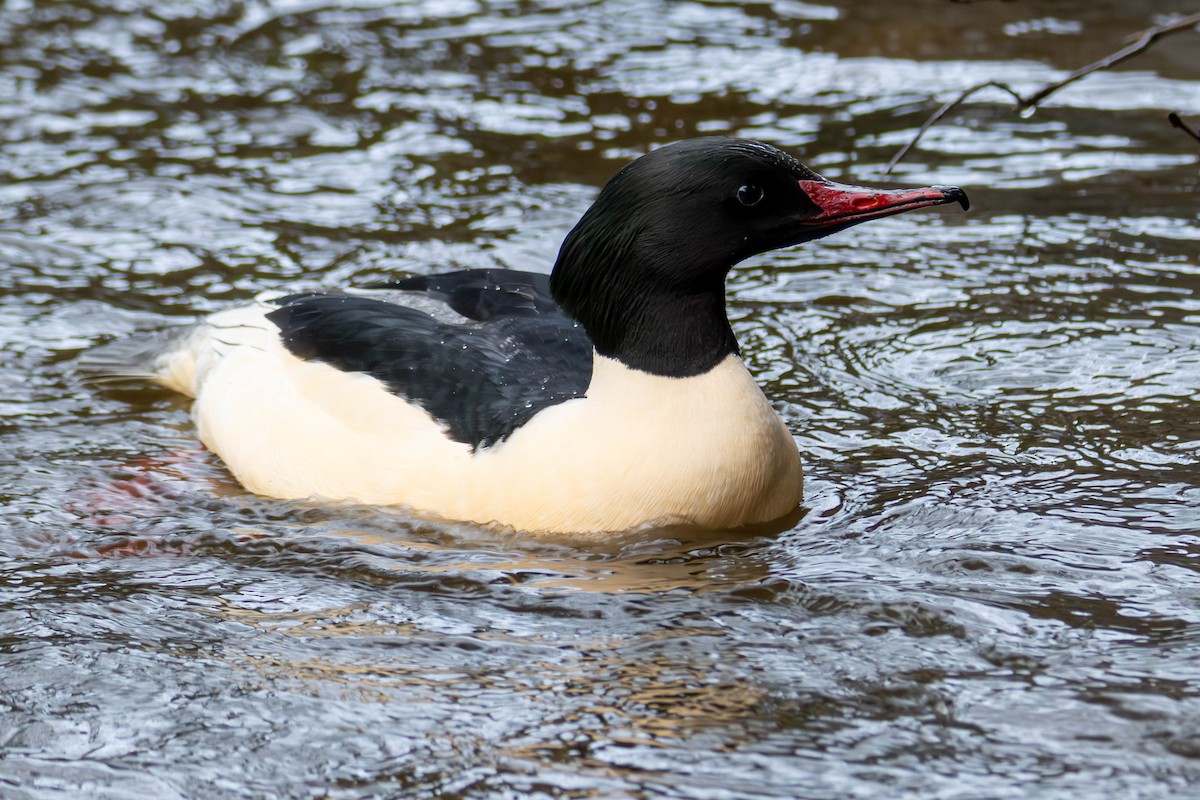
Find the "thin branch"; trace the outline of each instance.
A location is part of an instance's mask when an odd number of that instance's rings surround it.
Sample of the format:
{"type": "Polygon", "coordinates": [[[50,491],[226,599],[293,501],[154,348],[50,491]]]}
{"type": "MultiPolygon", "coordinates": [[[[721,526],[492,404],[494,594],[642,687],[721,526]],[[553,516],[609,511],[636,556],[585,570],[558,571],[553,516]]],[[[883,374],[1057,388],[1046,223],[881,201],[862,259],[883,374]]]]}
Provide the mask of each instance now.
{"type": "Polygon", "coordinates": [[[1022,110],[1033,108],[1042,100],[1069,84],[1095,72],[1109,68],[1148,49],[1156,40],[1166,35],[1191,28],[1200,23],[1200,12],[1170,23],[1149,28],[1137,34],[1139,38],[1128,46],[1097,61],[1076,70],[1060,81],[1049,84],[1020,102],[1019,107],[1022,110]]]}
{"type": "Polygon", "coordinates": [[[954,99],[942,105],[921,127],[911,141],[902,148],[889,162],[884,171],[887,175],[899,161],[905,157],[931,127],[955,107],[980,90],[991,87],[998,88],[1008,93],[1016,102],[1013,110],[1018,112],[1033,110],[1042,101],[1066,86],[1095,72],[1109,68],[1146,50],[1161,37],[1200,25],[1200,13],[1196,13],[1167,24],[1151,27],[1139,33],[1133,43],[1097,61],[1076,70],[1063,79],[1046,85],[1027,97],[1023,96],[1006,84],[998,82],[988,82],[968,88],[954,99]]]}
{"type": "Polygon", "coordinates": [[[937,111],[926,120],[912,140],[893,156],[884,170],[884,174],[889,174],[895,165],[917,144],[927,131],[931,127],[954,108],[971,96],[980,91],[987,88],[997,88],[1006,92],[1015,99],[1018,103],[1023,102],[1021,96],[1005,84],[997,82],[986,82],[966,89],[955,98],[942,105],[937,111]]]}
{"type": "Polygon", "coordinates": [[[1168,119],[1172,126],[1182,130],[1188,135],[1200,143],[1200,130],[1194,130],[1186,124],[1178,113],[1171,111],[1168,115],[1168,119]]]}

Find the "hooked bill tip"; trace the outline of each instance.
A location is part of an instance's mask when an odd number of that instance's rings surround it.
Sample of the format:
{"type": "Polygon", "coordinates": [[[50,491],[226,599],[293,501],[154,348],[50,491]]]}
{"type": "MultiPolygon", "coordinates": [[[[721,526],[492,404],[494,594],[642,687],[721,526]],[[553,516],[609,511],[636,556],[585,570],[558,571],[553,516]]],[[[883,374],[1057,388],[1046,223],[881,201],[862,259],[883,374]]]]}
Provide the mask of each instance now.
{"type": "Polygon", "coordinates": [[[958,187],[952,186],[937,186],[936,188],[942,192],[947,201],[958,202],[963,210],[966,211],[970,209],[970,201],[965,191],[958,187]]]}

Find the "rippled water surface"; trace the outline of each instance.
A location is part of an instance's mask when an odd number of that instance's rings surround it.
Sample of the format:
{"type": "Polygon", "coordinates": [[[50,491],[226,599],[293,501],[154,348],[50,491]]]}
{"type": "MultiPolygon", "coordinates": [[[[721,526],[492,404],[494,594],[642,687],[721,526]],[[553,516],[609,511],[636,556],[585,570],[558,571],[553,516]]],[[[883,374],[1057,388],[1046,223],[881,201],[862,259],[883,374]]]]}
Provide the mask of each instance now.
{"type": "Polygon", "coordinates": [[[1194,2],[715,2],[404,2],[5,1],[0,6],[0,786],[4,798],[792,798],[1178,798],[1200,792],[1200,205],[1200,146],[1166,123],[1169,109],[1200,122],[1200,32],[1175,33],[1138,58],[1067,88],[1025,119],[985,92],[938,124],[890,177],[882,167],[939,103],[970,84],[998,79],[1026,92],[1122,46],[1131,32],[1197,9],[1194,2]],[[414,519],[397,511],[276,502],[246,494],[196,442],[185,402],[159,390],[96,390],[72,373],[81,351],[128,332],[179,323],[260,292],[473,266],[549,270],[561,238],[616,168],[655,145],[706,132],[754,136],[793,150],[831,178],[896,184],[961,183],[975,206],[901,216],[743,264],[730,279],[730,309],[748,361],[794,433],[808,472],[805,516],[782,534],[643,534],[605,542],[538,541],[414,519]]]}

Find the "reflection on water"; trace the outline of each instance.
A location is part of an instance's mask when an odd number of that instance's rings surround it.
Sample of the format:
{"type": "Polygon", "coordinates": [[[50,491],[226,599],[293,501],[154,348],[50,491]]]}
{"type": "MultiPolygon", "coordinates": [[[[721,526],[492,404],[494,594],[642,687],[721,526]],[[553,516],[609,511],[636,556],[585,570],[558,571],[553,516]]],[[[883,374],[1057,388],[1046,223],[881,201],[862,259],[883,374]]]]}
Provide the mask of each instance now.
{"type": "Polygon", "coordinates": [[[1062,2],[6,2],[0,12],[0,794],[13,797],[1184,797],[1200,777],[1200,157],[1195,145],[1165,121],[1167,109],[1200,117],[1194,34],[1177,34],[1121,68],[1073,85],[1030,119],[983,94],[942,121],[888,179],[886,162],[940,100],[984,79],[1028,89],[1116,49],[1128,34],[1195,5],[1062,2]],[[793,251],[755,258],[731,276],[730,312],[750,365],[795,433],[807,469],[806,510],[786,531],[633,533],[610,541],[527,541],[516,535],[414,519],[400,511],[268,501],[248,495],[198,447],[185,402],[158,390],[92,390],[72,378],[81,350],[131,331],[176,323],[270,289],[466,267],[549,269],[559,241],[612,171],[652,145],[703,133],[755,135],[794,150],[834,179],[965,184],[975,204],[968,216],[896,217],[793,251]]]}

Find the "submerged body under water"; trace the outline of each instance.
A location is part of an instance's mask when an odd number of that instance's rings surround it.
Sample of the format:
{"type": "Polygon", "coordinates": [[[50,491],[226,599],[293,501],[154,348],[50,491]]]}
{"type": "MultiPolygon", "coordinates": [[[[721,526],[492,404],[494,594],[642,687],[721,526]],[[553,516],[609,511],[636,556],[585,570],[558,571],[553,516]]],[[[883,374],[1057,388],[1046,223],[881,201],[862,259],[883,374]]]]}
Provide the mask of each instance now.
{"type": "Polygon", "coordinates": [[[1200,779],[1200,477],[1196,423],[1200,398],[1199,146],[1165,123],[1166,110],[1200,121],[1195,33],[1175,33],[1141,56],[1065,89],[1028,119],[983,94],[938,124],[889,177],[881,168],[943,99],[986,79],[1032,89],[1122,46],[1126,35],[1194,7],[1070,2],[1039,18],[1021,3],[847,2],[743,4],[197,3],[181,9],[101,3],[11,4],[0,17],[0,177],[0,621],[0,794],[6,797],[667,797],[1176,798],[1200,779]],[[601,541],[541,540],[417,518],[396,509],[274,501],[246,493],[196,440],[185,402],[159,390],[93,390],[72,378],[80,353],[114,337],[176,325],[266,291],[368,282],[458,268],[549,269],[562,238],[617,166],[655,145],[711,132],[754,137],[795,152],[831,179],[885,185],[963,184],[974,200],[972,213],[898,217],[741,264],[730,277],[729,308],[746,363],[793,434],[806,472],[805,513],[784,533],[655,531],[601,541]]]}

